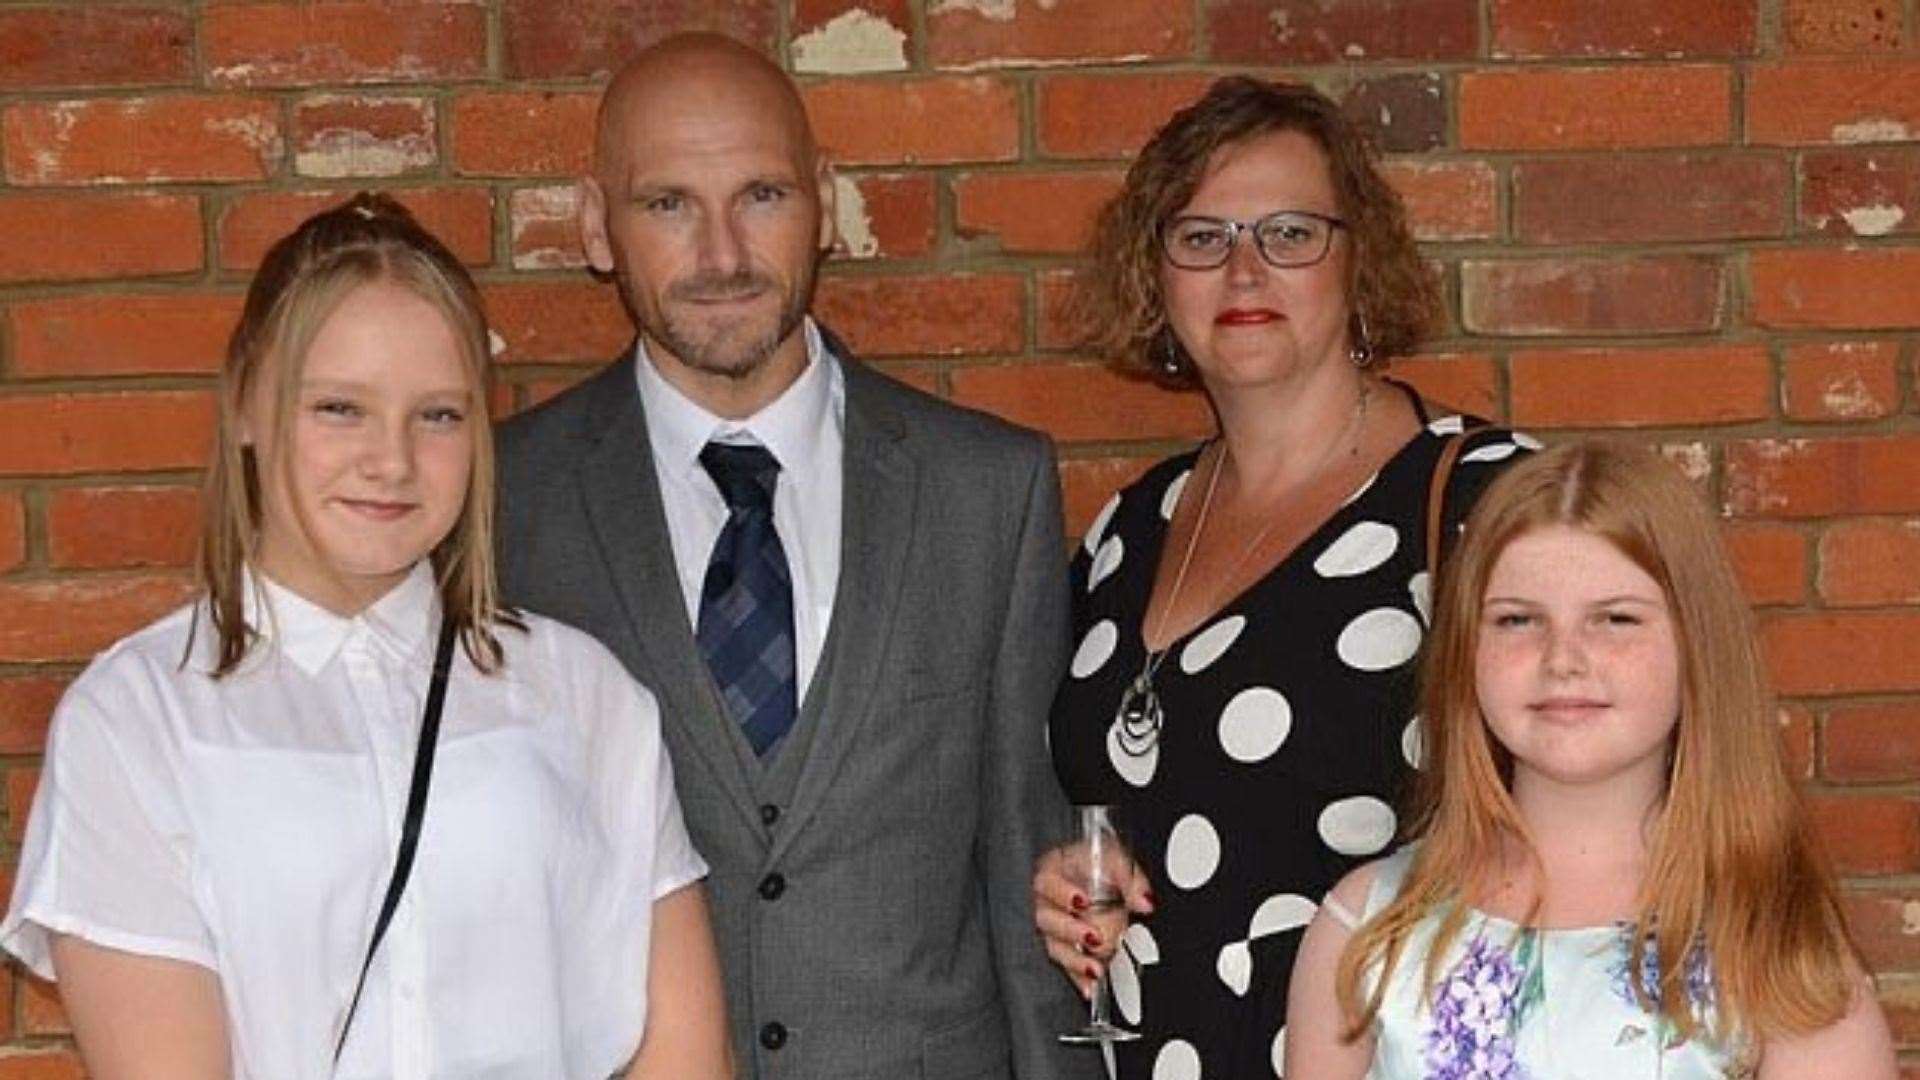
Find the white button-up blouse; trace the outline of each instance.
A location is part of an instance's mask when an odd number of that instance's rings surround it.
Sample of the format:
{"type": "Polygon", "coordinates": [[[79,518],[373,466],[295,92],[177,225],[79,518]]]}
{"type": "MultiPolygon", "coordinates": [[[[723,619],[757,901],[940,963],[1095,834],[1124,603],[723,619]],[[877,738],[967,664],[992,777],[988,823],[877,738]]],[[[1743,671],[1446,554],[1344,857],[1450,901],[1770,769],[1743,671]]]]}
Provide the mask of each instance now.
{"type": "MultiPolygon", "coordinates": [[[[1,944],[48,978],[50,933],[204,966],[220,977],[236,1076],[278,1080],[329,1076],[332,1048],[394,863],[438,625],[439,601],[426,564],[360,615],[343,619],[261,578],[248,617],[265,635],[240,668],[219,681],[207,676],[216,638],[199,605],[182,609],[111,647],[79,677],[58,706],[1,944]]],[[[606,1078],[633,1055],[644,1027],[652,902],[707,872],[685,833],[653,699],[597,641],[554,621],[527,615],[527,632],[501,627],[504,669],[485,677],[457,649],[415,867],[369,975],[338,1077],[606,1078]]]]}

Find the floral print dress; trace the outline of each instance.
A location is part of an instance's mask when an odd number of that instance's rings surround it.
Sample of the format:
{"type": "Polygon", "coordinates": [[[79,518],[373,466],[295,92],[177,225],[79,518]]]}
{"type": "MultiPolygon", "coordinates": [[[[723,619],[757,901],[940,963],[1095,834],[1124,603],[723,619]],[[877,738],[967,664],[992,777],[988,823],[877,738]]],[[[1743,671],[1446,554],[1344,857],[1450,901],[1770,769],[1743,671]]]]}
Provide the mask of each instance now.
{"type": "MultiPolygon", "coordinates": [[[[1433,915],[1415,931],[1393,975],[1375,1026],[1376,1052],[1367,1080],[1729,1080],[1753,1076],[1753,1056],[1744,1045],[1724,1045],[1701,1033],[1683,1042],[1660,1017],[1642,1008],[1632,986],[1636,976],[1646,990],[1658,985],[1655,954],[1646,951],[1638,973],[1631,970],[1632,931],[1626,923],[1573,929],[1534,929],[1473,911],[1438,971],[1430,1006],[1421,996],[1422,971],[1441,917],[1433,915]]],[[[1363,917],[1371,917],[1392,901],[1412,861],[1411,846],[1380,862],[1363,917]]],[[[1686,973],[1686,990],[1701,1012],[1711,1016],[1713,990],[1710,968],[1703,953],[1696,953],[1686,973]]]]}

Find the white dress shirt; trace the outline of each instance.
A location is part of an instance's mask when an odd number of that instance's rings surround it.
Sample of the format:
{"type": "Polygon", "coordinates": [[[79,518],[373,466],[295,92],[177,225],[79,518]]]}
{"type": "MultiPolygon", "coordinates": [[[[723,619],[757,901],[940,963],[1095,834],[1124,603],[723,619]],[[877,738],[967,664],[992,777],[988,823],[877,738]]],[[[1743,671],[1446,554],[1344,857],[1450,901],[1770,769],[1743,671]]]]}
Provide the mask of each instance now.
{"type": "Polygon", "coordinates": [[[697,630],[702,587],[713,549],[730,511],[698,456],[709,441],[762,445],[781,465],[774,501],[774,525],[789,565],[792,580],[798,702],[803,702],[828,632],[840,568],[845,379],[837,361],[826,351],[815,323],[808,318],[803,325],[809,363],[800,376],[778,397],[746,420],[725,420],[698,405],[672,385],[653,367],[643,339],[637,346],[637,380],[674,557],[690,625],[697,630]]]}
{"type": "MultiPolygon", "coordinates": [[[[219,975],[236,1077],[281,1080],[327,1077],[333,1046],[394,863],[439,620],[438,596],[426,563],[356,618],[337,616],[262,578],[250,592],[248,620],[265,634],[239,669],[218,680],[208,677],[217,638],[200,604],[181,609],[110,648],[77,679],[57,708],[1,945],[50,978],[50,935],[68,934],[105,947],[199,964],[219,975]],[[191,661],[180,662],[195,629],[191,661]]],[[[684,829],[652,698],[597,641],[554,621],[527,615],[527,632],[501,627],[504,669],[484,677],[457,648],[415,868],[370,972],[338,1077],[604,1078],[630,1059],[644,1029],[652,902],[706,873],[684,829]]]]}

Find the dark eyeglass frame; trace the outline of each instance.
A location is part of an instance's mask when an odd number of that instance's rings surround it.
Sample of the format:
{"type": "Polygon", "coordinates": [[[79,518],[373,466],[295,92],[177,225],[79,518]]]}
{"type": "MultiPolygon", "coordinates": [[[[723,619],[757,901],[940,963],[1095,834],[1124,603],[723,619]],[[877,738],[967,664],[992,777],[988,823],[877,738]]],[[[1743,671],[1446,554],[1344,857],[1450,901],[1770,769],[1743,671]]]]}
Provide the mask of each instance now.
{"type": "Polygon", "coordinates": [[[1186,270],[1213,270],[1225,265],[1230,260],[1243,232],[1251,235],[1256,249],[1267,264],[1278,269],[1291,269],[1312,266],[1324,260],[1330,252],[1335,231],[1351,228],[1344,219],[1314,212],[1298,210],[1278,210],[1251,221],[1243,221],[1204,215],[1185,215],[1168,220],[1158,232],[1163,255],[1173,267],[1186,270]],[[1261,238],[1263,227],[1279,219],[1302,219],[1311,220],[1327,226],[1321,248],[1312,258],[1284,261],[1273,256],[1261,238]],[[1175,232],[1182,223],[1198,222],[1225,229],[1228,241],[1220,250],[1219,257],[1212,261],[1195,261],[1175,251],[1173,240],[1175,232]]]}

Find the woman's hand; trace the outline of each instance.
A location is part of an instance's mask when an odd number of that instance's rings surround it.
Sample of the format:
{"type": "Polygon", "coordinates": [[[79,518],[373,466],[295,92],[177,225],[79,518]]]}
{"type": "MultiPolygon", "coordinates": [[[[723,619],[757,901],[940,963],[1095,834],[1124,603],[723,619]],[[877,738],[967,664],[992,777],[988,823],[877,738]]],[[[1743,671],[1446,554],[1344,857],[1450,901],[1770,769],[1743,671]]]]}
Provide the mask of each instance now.
{"type": "Polygon", "coordinates": [[[1128,913],[1151,914],[1155,907],[1145,872],[1123,851],[1112,849],[1107,852],[1107,874],[1121,889],[1124,907],[1096,909],[1083,886],[1087,845],[1082,841],[1053,848],[1038,859],[1033,880],[1034,918],[1050,958],[1062,969],[1084,997],[1088,998],[1128,924],[1128,913]]]}

